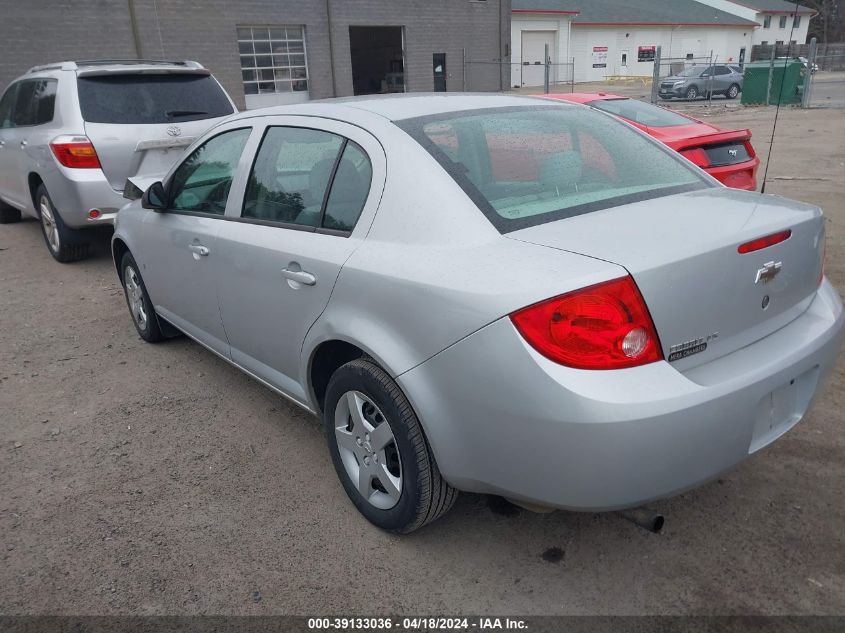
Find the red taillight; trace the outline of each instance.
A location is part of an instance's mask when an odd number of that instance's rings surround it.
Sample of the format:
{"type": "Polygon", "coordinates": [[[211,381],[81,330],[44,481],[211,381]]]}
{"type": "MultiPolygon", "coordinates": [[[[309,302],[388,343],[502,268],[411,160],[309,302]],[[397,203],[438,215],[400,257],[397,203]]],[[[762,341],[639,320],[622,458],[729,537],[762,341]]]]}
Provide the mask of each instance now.
{"type": "Polygon", "coordinates": [[[71,168],[100,168],[101,166],[95,148],[89,139],[84,136],[59,136],[51,142],[50,147],[54,155],[61,165],[71,168]]]}
{"type": "Polygon", "coordinates": [[[774,234],[759,238],[743,244],[738,247],[738,253],[745,254],[757,251],[769,247],[787,240],[791,235],[791,230],[786,230],[774,234]]]}
{"type": "Polygon", "coordinates": [[[699,167],[706,167],[710,165],[709,159],[707,153],[701,148],[691,148],[693,149],[684,150],[679,153],[699,167]]]}
{"type": "Polygon", "coordinates": [[[627,368],[662,360],[658,337],[644,301],[632,278],[628,276],[571,292],[528,307],[511,314],[510,318],[521,335],[539,352],[551,360],[574,368],[598,370],[627,368]]]}
{"type": "Polygon", "coordinates": [[[752,159],[756,157],[756,153],[750,141],[750,140],[744,142],[744,145],[748,154],[749,158],[752,159]]]}

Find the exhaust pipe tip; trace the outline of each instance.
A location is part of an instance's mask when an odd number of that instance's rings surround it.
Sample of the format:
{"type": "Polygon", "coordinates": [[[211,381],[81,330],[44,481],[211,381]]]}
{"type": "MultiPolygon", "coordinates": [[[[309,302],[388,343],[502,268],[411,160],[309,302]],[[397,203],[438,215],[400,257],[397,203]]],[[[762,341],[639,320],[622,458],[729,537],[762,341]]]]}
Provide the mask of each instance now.
{"type": "Polygon", "coordinates": [[[665,519],[663,515],[646,508],[636,508],[621,512],[623,517],[640,527],[648,531],[656,534],[661,531],[665,523],[665,519]]]}

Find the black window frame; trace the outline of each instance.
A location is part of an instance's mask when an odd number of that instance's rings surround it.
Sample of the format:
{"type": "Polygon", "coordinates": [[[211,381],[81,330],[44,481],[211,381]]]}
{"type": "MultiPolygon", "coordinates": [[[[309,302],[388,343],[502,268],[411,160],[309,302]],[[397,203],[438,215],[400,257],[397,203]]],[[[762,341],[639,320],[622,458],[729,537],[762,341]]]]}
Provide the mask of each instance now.
{"type": "Polygon", "coordinates": [[[11,100],[9,107],[9,126],[3,126],[0,120],[0,129],[12,129],[16,127],[14,119],[15,105],[17,94],[17,89],[19,82],[14,82],[7,87],[7,88],[0,97],[0,102],[8,96],[9,96],[11,100]]]}
{"type": "Polygon", "coordinates": [[[362,210],[351,230],[344,230],[330,229],[322,226],[325,218],[325,212],[340,162],[347,146],[350,141],[356,144],[364,154],[372,167],[372,160],[369,154],[361,144],[339,133],[321,128],[301,125],[267,124],[252,159],[247,177],[248,180],[253,172],[262,147],[270,130],[276,128],[289,128],[309,130],[330,134],[340,138],[342,142],[337,152],[322,199],[318,225],[314,226],[256,218],[244,217],[244,209],[246,202],[246,188],[241,203],[240,216],[228,218],[232,221],[292,230],[344,237],[349,237],[356,228],[371,193],[374,174],[371,168],[370,181],[362,210]]]}
{"type": "MultiPolygon", "coordinates": [[[[456,163],[435,144],[424,132],[425,125],[443,121],[449,121],[458,116],[479,116],[484,114],[561,109],[559,105],[515,106],[471,109],[463,111],[453,111],[398,120],[392,122],[423,147],[426,151],[455,182],[499,233],[504,235],[520,230],[615,207],[713,187],[708,181],[703,171],[691,166],[687,169],[698,178],[697,182],[660,189],[640,192],[564,208],[556,211],[510,220],[501,216],[492,205],[471,181],[460,163],[456,163]]],[[[665,148],[665,152],[672,154],[672,150],[665,148]]],[[[616,117],[608,113],[606,116],[616,117]]]]}
{"type": "MultiPolygon", "coordinates": [[[[232,179],[233,183],[237,174],[237,170],[250,137],[254,130],[254,126],[250,125],[227,129],[207,138],[199,145],[178,164],[173,171],[164,186],[167,197],[167,204],[164,213],[187,215],[223,220],[230,219],[225,216],[225,208],[223,214],[217,214],[200,211],[196,211],[184,209],[173,209],[172,205],[175,197],[172,189],[173,179],[180,168],[188,159],[195,152],[206,145],[213,140],[225,134],[241,130],[249,130],[250,134],[248,135],[242,151],[232,179]]],[[[228,207],[228,196],[226,206],[228,207]]]]}

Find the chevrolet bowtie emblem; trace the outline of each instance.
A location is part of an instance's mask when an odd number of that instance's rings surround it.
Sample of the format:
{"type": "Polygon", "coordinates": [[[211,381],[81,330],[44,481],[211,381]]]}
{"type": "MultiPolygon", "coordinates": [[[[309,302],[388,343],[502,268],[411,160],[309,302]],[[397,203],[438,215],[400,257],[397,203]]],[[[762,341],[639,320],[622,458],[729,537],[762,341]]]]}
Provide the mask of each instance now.
{"type": "Polygon", "coordinates": [[[766,284],[773,280],[780,272],[782,268],[782,262],[776,262],[772,261],[763,265],[763,267],[757,270],[755,281],[755,284],[762,283],[766,284]]]}

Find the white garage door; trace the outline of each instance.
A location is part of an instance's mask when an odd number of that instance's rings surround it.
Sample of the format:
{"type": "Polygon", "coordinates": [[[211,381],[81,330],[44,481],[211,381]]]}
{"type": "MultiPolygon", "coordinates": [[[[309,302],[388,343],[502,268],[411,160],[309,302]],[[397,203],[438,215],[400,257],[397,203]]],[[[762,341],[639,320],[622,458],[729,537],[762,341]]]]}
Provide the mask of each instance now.
{"type": "Polygon", "coordinates": [[[554,43],[556,33],[552,31],[522,31],[522,73],[521,82],[523,86],[544,86],[544,56],[545,46],[548,45],[550,58],[554,61],[555,57],[554,43]]]}

